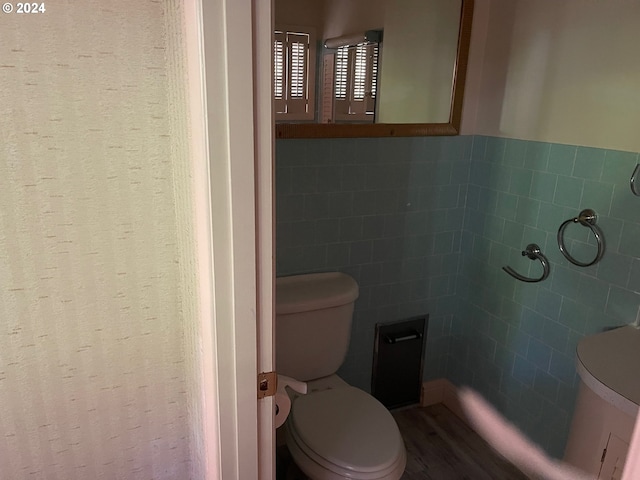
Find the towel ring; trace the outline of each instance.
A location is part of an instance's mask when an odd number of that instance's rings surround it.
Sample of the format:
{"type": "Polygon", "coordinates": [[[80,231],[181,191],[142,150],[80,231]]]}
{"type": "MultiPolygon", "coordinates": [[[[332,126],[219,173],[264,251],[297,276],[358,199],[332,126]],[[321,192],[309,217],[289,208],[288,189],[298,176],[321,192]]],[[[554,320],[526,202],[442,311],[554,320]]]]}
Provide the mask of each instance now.
{"type": "Polygon", "coordinates": [[[604,253],[604,240],[602,232],[596,224],[597,216],[595,212],[591,209],[585,209],[580,212],[579,216],[572,219],[569,219],[562,223],[557,234],[557,240],[559,248],[564,257],[570,262],[575,265],[583,267],[588,267],[598,262],[602,257],[604,253]],[[567,251],[564,242],[564,231],[569,223],[579,223],[584,226],[589,227],[593,233],[596,239],[598,248],[596,256],[591,262],[581,262],[573,258],[567,251]]]}
{"type": "Polygon", "coordinates": [[[541,251],[538,245],[533,243],[528,245],[525,250],[521,252],[522,256],[526,256],[532,260],[540,260],[543,267],[543,272],[541,277],[535,278],[526,277],[514,271],[511,267],[507,266],[501,268],[507,273],[518,280],[525,282],[532,283],[543,281],[548,277],[550,270],[549,263],[545,255],[541,251]]]}

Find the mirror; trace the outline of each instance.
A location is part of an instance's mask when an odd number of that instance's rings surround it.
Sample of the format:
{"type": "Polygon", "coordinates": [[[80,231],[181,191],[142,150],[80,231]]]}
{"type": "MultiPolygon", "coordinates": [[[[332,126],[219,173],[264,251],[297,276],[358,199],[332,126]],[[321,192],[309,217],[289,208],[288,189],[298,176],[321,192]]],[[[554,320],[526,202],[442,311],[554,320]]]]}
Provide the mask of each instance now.
{"type": "Polygon", "coordinates": [[[312,94],[317,100],[312,103],[315,111],[309,115],[313,118],[331,122],[338,121],[324,113],[327,103],[334,104],[333,94],[327,95],[322,87],[334,82],[333,77],[327,83],[326,67],[335,61],[336,50],[322,47],[326,39],[374,30],[383,30],[378,69],[378,93],[375,102],[375,123],[350,122],[340,123],[315,123],[309,120],[292,123],[276,117],[276,138],[382,137],[394,136],[455,135],[459,133],[473,12],[473,0],[350,0],[274,0],[276,31],[279,25],[309,25],[317,32],[315,62],[310,62],[313,71],[317,71],[316,86],[312,94]],[[419,45],[422,58],[419,66],[415,56],[405,54],[413,48],[407,45],[419,45]],[[421,90],[428,94],[418,98],[414,95],[421,90]],[[440,19],[432,12],[441,9],[440,19]],[[427,17],[418,17],[419,10],[427,17]],[[404,70],[410,74],[398,75],[404,70]]]}

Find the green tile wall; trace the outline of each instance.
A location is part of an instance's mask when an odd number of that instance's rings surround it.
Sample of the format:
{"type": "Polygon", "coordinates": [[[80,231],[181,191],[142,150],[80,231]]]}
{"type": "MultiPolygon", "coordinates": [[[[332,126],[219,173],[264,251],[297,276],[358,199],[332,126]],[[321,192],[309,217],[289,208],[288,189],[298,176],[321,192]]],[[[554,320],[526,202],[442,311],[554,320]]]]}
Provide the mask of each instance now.
{"type": "MultiPolygon", "coordinates": [[[[447,377],[456,383],[470,385],[479,391],[513,422],[554,456],[562,456],[574,405],[578,379],[574,365],[576,344],[584,336],[633,321],[640,303],[640,278],[632,274],[638,267],[640,228],[640,199],[629,190],[629,177],[638,160],[638,154],[583,147],[488,137],[474,136],[461,249],[461,264],[456,293],[460,308],[453,320],[450,354],[447,360],[447,377]],[[571,265],[559,252],[556,237],[558,228],[564,220],[575,217],[584,208],[594,208],[606,240],[606,253],[601,262],[591,267],[584,268],[571,265]],[[521,250],[531,242],[539,244],[551,263],[551,275],[545,282],[531,284],[517,282],[500,269],[508,264],[521,273],[539,277],[541,265],[521,256],[521,250]]],[[[596,253],[595,241],[588,228],[571,224],[566,230],[567,247],[581,261],[590,260],[596,253]]]]}
{"type": "Polygon", "coordinates": [[[375,324],[430,313],[430,321],[424,378],[440,378],[445,375],[458,270],[472,137],[432,137],[428,138],[300,140],[281,140],[276,142],[276,251],[277,275],[336,270],[347,272],[354,276],[360,285],[360,297],[357,302],[348,357],[340,373],[348,382],[366,389],[370,389],[375,324]]]}
{"type": "MultiPolygon", "coordinates": [[[[361,285],[361,296],[357,303],[349,355],[340,373],[348,382],[369,390],[375,324],[423,313],[431,314],[424,379],[446,377],[457,384],[471,385],[552,455],[562,456],[577,389],[574,355],[576,344],[584,336],[634,320],[640,296],[640,199],[629,191],[629,177],[638,160],[638,153],[479,136],[382,139],[280,140],[276,142],[276,181],[277,275],[340,269],[353,275],[361,285]],[[575,217],[582,208],[594,208],[606,239],[606,253],[601,263],[584,269],[572,265],[561,256],[556,243],[556,230],[564,220],[575,217]],[[543,283],[529,284],[516,281],[500,269],[505,264],[524,274],[539,275],[540,264],[522,257],[520,251],[531,242],[538,243],[551,262],[551,276],[543,283]]],[[[571,224],[566,231],[569,250],[585,261],[596,251],[589,229],[571,224]]]]}

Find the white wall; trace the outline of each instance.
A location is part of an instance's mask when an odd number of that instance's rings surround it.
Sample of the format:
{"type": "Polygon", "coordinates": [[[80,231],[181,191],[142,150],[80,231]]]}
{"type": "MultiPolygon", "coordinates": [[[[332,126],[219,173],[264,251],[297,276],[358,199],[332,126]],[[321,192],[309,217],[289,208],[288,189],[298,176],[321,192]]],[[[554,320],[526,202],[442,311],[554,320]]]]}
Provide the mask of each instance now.
{"type": "MultiPolygon", "coordinates": [[[[92,479],[102,478],[157,479],[189,478],[190,474],[187,381],[184,347],[185,323],[189,329],[190,298],[181,298],[179,263],[186,255],[178,247],[175,192],[188,204],[188,173],[174,161],[185,158],[180,143],[170,139],[171,133],[186,126],[169,118],[181,114],[181,106],[169,104],[181,95],[170,90],[180,88],[179,74],[167,70],[167,52],[175,47],[179,14],[171,3],[89,0],[80,6],[70,2],[47,3],[44,15],[2,15],[0,75],[0,180],[0,432],[1,478],[92,479]]],[[[189,225],[188,213],[179,225],[189,225]]]]}
{"type": "Polygon", "coordinates": [[[472,55],[464,117],[463,132],[635,151],[640,151],[640,137],[636,133],[640,122],[640,58],[636,50],[640,41],[640,3],[628,1],[603,2],[596,0],[538,0],[534,2],[523,0],[476,0],[476,13],[472,43],[472,55]]]}

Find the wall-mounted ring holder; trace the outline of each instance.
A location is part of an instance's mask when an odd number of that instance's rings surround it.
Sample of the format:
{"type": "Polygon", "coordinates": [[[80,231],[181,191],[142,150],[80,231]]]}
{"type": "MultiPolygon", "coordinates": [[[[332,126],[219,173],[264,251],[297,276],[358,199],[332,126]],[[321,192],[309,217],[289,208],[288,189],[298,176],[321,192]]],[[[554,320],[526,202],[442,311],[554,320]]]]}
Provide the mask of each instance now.
{"type": "Polygon", "coordinates": [[[630,187],[633,194],[637,196],[640,196],[640,188],[637,184],[636,179],[637,181],[637,177],[640,172],[640,163],[638,164],[637,164],[631,176],[630,181],[630,187]]]}
{"type": "Polygon", "coordinates": [[[604,239],[603,234],[599,227],[596,225],[597,215],[592,209],[585,209],[580,212],[579,216],[565,221],[560,225],[557,235],[557,240],[559,248],[564,257],[570,262],[575,265],[583,267],[588,267],[598,262],[602,257],[604,253],[604,239]],[[591,229],[596,239],[598,248],[596,256],[591,262],[580,262],[571,256],[566,249],[564,241],[564,229],[571,223],[578,223],[591,229]]]}
{"type": "Polygon", "coordinates": [[[525,250],[521,252],[522,256],[526,256],[532,260],[539,260],[543,267],[543,274],[538,278],[534,278],[526,277],[516,272],[509,266],[502,267],[503,270],[510,275],[518,280],[529,283],[533,283],[542,281],[546,279],[550,272],[549,262],[546,257],[541,251],[538,245],[533,243],[528,245],[525,250]]]}

